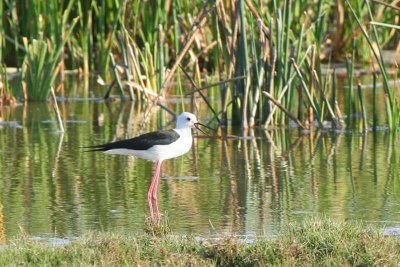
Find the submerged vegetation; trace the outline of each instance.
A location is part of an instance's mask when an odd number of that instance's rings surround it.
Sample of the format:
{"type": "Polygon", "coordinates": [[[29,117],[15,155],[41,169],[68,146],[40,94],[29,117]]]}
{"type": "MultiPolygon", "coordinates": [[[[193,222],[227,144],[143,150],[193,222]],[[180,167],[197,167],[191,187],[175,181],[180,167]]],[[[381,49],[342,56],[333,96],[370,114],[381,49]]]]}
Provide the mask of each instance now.
{"type": "Polygon", "coordinates": [[[4,266],[13,266],[22,264],[27,266],[48,265],[77,265],[81,266],[138,265],[211,266],[268,266],[272,265],[293,266],[297,265],[340,266],[396,266],[400,260],[400,240],[393,236],[385,236],[381,230],[360,223],[336,221],[325,218],[314,218],[301,223],[289,226],[280,234],[274,237],[260,237],[253,240],[243,240],[231,237],[224,237],[213,239],[198,239],[194,237],[186,237],[170,235],[159,237],[143,234],[138,234],[133,236],[111,233],[90,234],[83,238],[62,244],[48,244],[25,237],[10,242],[2,248],[2,257],[0,257],[0,264],[4,266]]]}
{"type": "Polygon", "coordinates": [[[103,81],[117,87],[121,97],[127,94],[130,100],[150,104],[169,94],[178,94],[183,98],[187,94],[199,94],[214,112],[215,119],[222,124],[240,125],[245,128],[260,125],[267,127],[286,124],[291,120],[304,130],[316,125],[320,128],[342,129],[346,127],[362,132],[377,127],[377,108],[370,111],[366,106],[384,99],[386,116],[383,122],[393,132],[397,132],[400,110],[397,90],[398,85],[392,85],[390,79],[397,79],[398,67],[395,60],[384,61],[383,50],[399,51],[399,7],[376,0],[317,1],[300,1],[282,0],[260,1],[243,0],[233,1],[85,1],[75,0],[60,2],[56,0],[27,2],[4,0],[0,6],[3,16],[0,26],[0,60],[3,65],[20,68],[19,83],[11,92],[24,101],[49,99],[50,87],[63,82],[62,76],[66,70],[77,71],[82,74],[97,73],[103,81]],[[383,93],[373,84],[373,94],[367,99],[360,81],[360,72],[358,63],[362,64],[375,78],[383,83],[383,93]],[[345,92],[338,92],[336,62],[346,62],[345,83],[349,85],[345,92]],[[207,102],[207,96],[217,96],[222,100],[216,104],[207,102]],[[192,88],[187,87],[186,76],[182,73],[191,74],[192,88]]]}

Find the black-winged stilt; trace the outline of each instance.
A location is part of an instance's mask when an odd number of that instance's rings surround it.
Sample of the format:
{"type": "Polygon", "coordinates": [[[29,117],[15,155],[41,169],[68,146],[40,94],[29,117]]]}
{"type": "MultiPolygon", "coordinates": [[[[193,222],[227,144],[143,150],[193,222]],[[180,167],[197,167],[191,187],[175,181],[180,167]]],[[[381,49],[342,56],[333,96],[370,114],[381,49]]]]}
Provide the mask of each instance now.
{"type": "Polygon", "coordinates": [[[199,130],[204,133],[199,127],[199,125],[212,129],[204,124],[199,123],[195,115],[187,112],[183,112],[178,117],[175,129],[157,131],[144,134],[131,139],[117,141],[100,145],[86,147],[92,149],[87,151],[101,151],[108,154],[114,154],[134,156],[144,159],[157,162],[150,186],[147,195],[150,214],[152,221],[154,217],[153,209],[156,211],[158,224],[160,219],[158,206],[157,195],[161,165],[163,161],[180,156],[188,152],[192,145],[192,136],[191,129],[194,128],[199,130]]]}

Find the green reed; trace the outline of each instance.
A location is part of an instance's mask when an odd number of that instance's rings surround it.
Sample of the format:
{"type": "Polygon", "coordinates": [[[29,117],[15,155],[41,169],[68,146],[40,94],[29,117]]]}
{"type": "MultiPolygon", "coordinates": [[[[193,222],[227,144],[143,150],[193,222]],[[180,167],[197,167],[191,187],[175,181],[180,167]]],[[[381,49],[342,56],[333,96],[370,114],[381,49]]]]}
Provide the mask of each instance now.
{"type": "MultiPolygon", "coordinates": [[[[52,47],[48,40],[40,39],[33,39],[30,43],[25,37],[24,41],[24,45],[26,52],[23,63],[22,62],[21,78],[25,100],[47,100],[49,95],[50,89],[54,82],[60,70],[60,59],[66,39],[60,41],[56,47],[52,47]]],[[[70,29],[66,30],[66,38],[70,35],[76,22],[76,19],[75,22],[70,29]]]]}
{"type": "Polygon", "coordinates": [[[354,114],[356,110],[355,104],[354,89],[354,80],[355,58],[355,46],[353,41],[353,47],[352,56],[350,59],[346,57],[345,63],[348,83],[348,90],[346,94],[346,112],[347,116],[346,123],[349,127],[353,126],[355,117],[354,114]]]}
{"type": "MultiPolygon", "coordinates": [[[[77,18],[73,19],[70,16],[74,1],[71,1],[64,7],[60,9],[58,1],[53,0],[45,3],[29,2],[29,8],[25,10],[21,10],[21,15],[18,21],[13,21],[10,26],[15,25],[21,27],[22,34],[27,34],[32,38],[22,37],[23,51],[23,62],[21,62],[21,72],[20,79],[21,83],[19,95],[24,95],[25,100],[47,100],[49,95],[50,89],[54,82],[58,74],[63,67],[60,60],[66,44],[77,22],[77,18]],[[21,25],[26,22],[28,25],[21,25]]],[[[22,7],[10,0],[7,4],[17,9],[22,7]]],[[[16,35],[15,44],[17,50],[21,45],[16,39],[21,37],[16,35]]]]}
{"type": "MultiPolygon", "coordinates": [[[[127,47],[123,37],[122,36],[119,32],[117,32],[117,36],[119,45],[121,50],[122,50],[122,54],[124,69],[124,73],[127,81],[131,81],[132,79],[132,67],[129,63],[128,56],[127,47]]],[[[130,100],[132,101],[135,99],[134,90],[133,86],[129,83],[127,84],[130,100]]],[[[119,76],[118,72],[115,71],[117,68],[116,69],[115,67],[114,73],[118,82],[119,79],[119,84],[121,84],[120,77],[119,76]]],[[[111,52],[110,57],[110,58],[114,58],[113,54],[111,52]]],[[[122,86],[120,85],[118,86],[122,88],[122,86]]]]}
{"type": "MultiPolygon", "coordinates": [[[[42,101],[48,99],[50,90],[60,70],[60,58],[63,51],[64,44],[67,42],[68,37],[72,32],[73,28],[77,21],[76,18],[69,29],[66,29],[63,21],[60,26],[65,30],[65,38],[52,46],[52,43],[47,39],[39,38],[41,39],[34,39],[30,42],[27,38],[24,38],[24,46],[26,53],[22,64],[21,77],[21,82],[25,100],[42,101]]],[[[64,16],[69,16],[66,12],[64,16]]]]}
{"type": "MultiPolygon", "coordinates": [[[[179,66],[189,73],[199,89],[211,79],[232,81],[220,85],[220,103],[217,112],[222,122],[240,125],[245,128],[260,125],[267,127],[286,124],[295,118],[309,126],[315,124],[321,126],[327,122],[332,122],[334,128],[342,118],[339,107],[346,107],[347,126],[351,128],[358,123],[359,118],[353,116],[359,103],[353,89],[356,63],[370,60],[368,54],[372,52],[384,79],[384,90],[387,97],[387,120],[391,129],[396,129],[400,112],[396,93],[388,84],[388,75],[381,56],[382,48],[393,47],[396,43],[396,36],[393,32],[396,9],[376,2],[348,0],[344,3],[319,0],[314,3],[308,1],[274,0],[267,3],[247,0],[225,2],[205,1],[128,1],[122,2],[114,0],[88,1],[70,1],[61,4],[57,0],[26,2],[6,0],[0,6],[5,18],[0,23],[0,60],[22,68],[21,79],[25,84],[29,100],[47,99],[49,87],[56,84],[58,75],[64,70],[78,69],[87,74],[95,71],[107,82],[115,81],[121,96],[128,93],[130,99],[142,103],[172,94],[178,94],[182,101],[189,89],[179,66]],[[345,98],[338,98],[336,78],[324,76],[322,65],[328,62],[342,61],[346,59],[349,87],[345,98]],[[370,20],[369,29],[365,26],[368,22],[359,18],[370,20]],[[245,75],[246,79],[230,80],[245,75]]],[[[205,97],[213,95],[215,91],[203,91],[205,97]]]]}
{"type": "Polygon", "coordinates": [[[90,56],[92,49],[93,51],[92,45],[93,39],[90,34],[93,30],[93,20],[92,16],[93,10],[91,7],[92,2],[88,1],[83,2],[79,1],[77,3],[77,13],[80,17],[79,24],[79,29],[76,34],[76,40],[78,44],[73,45],[72,48],[78,48],[80,51],[80,57],[82,61],[83,72],[85,75],[89,74],[90,70],[93,69],[93,61],[90,56]]]}
{"type": "Polygon", "coordinates": [[[373,76],[373,101],[372,106],[373,112],[372,110],[373,120],[373,128],[375,131],[378,125],[378,113],[377,109],[378,105],[377,92],[377,76],[375,73],[373,76]]]}
{"type": "Polygon", "coordinates": [[[15,102],[15,100],[13,96],[12,97],[12,93],[9,82],[9,77],[7,69],[4,65],[0,65],[0,106],[11,104],[15,102]]]}
{"type": "MultiPolygon", "coordinates": [[[[235,54],[236,59],[235,76],[249,76],[249,66],[247,28],[246,11],[244,7],[244,1],[240,0],[237,7],[237,11],[236,15],[238,16],[239,30],[240,34],[238,37],[238,41],[236,55],[235,54]]],[[[235,90],[233,96],[234,104],[233,106],[232,123],[242,125],[242,127],[247,128],[248,127],[247,118],[248,97],[249,95],[250,85],[248,80],[240,80],[236,82],[235,90]]]]}
{"type": "MultiPolygon", "coordinates": [[[[0,61],[3,62],[3,48],[6,40],[5,39],[5,32],[3,20],[1,18],[0,23],[0,61]]],[[[3,1],[0,1],[0,13],[3,14],[4,10],[4,5],[3,1]]]]}
{"type": "Polygon", "coordinates": [[[358,96],[360,108],[361,118],[362,118],[361,123],[359,128],[362,133],[366,132],[368,126],[367,123],[366,112],[365,108],[363,95],[362,91],[362,87],[359,83],[357,86],[357,88],[358,96]]]}
{"type": "MultiPolygon", "coordinates": [[[[393,133],[397,132],[399,122],[400,114],[400,106],[394,90],[390,88],[389,84],[389,80],[387,72],[382,56],[382,48],[381,48],[377,32],[375,27],[373,24],[371,25],[372,31],[372,38],[368,33],[362,23],[359,17],[353,8],[351,3],[347,0],[346,1],[364,37],[367,41],[373,55],[379,66],[383,78],[386,104],[387,118],[389,127],[393,133]]],[[[365,0],[365,4],[368,10],[368,15],[371,21],[374,20],[370,4],[368,0],[365,0]]]]}

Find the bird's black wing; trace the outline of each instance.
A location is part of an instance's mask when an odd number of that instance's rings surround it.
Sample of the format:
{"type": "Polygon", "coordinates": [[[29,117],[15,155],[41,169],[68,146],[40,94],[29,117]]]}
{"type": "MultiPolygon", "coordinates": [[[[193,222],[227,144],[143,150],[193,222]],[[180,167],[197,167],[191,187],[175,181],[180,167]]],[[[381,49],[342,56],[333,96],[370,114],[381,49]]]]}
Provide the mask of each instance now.
{"type": "Polygon", "coordinates": [[[178,133],[171,129],[172,130],[157,131],[144,134],[131,139],[122,140],[100,145],[90,146],[84,148],[90,148],[85,152],[96,151],[105,151],[115,149],[119,149],[142,150],[146,150],[150,148],[155,145],[167,145],[172,143],[176,141],[180,137],[178,133]]]}

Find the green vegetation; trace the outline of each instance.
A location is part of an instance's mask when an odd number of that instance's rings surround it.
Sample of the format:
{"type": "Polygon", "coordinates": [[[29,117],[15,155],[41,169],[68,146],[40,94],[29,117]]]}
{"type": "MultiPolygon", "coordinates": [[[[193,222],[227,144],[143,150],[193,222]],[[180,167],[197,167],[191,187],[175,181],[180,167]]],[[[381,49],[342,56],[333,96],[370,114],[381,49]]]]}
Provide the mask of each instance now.
{"type": "Polygon", "coordinates": [[[51,245],[32,240],[26,237],[11,241],[2,248],[0,264],[4,266],[13,266],[17,265],[32,266],[42,265],[55,266],[64,265],[85,266],[89,265],[102,266],[116,266],[149,265],[154,264],[180,266],[186,265],[197,266],[211,265],[226,266],[258,266],[281,265],[287,266],[302,265],[335,266],[349,265],[354,266],[395,266],[400,260],[400,240],[396,237],[383,235],[382,231],[360,223],[336,221],[324,217],[310,219],[303,223],[289,226],[275,237],[261,237],[249,242],[231,237],[225,237],[214,239],[197,240],[193,237],[186,237],[170,235],[159,237],[144,234],[130,235],[114,234],[110,233],[90,234],[81,239],[65,245],[61,244],[51,245]]]}
{"type": "Polygon", "coordinates": [[[384,49],[395,50],[399,40],[398,26],[398,7],[375,0],[358,1],[354,0],[339,1],[319,0],[315,2],[283,0],[261,1],[242,0],[234,2],[218,1],[114,1],[110,0],[92,1],[71,0],[61,3],[57,0],[28,2],[5,0],[0,6],[4,15],[0,25],[0,63],[21,68],[21,85],[14,94],[27,100],[48,100],[49,88],[57,83],[62,83],[63,79],[56,80],[64,70],[77,70],[85,74],[97,73],[106,81],[118,86],[120,95],[129,94],[129,99],[143,103],[163,97],[170,93],[179,94],[182,98],[190,89],[186,87],[182,69],[191,74],[194,83],[198,89],[218,81],[228,81],[219,85],[219,91],[215,91],[216,86],[200,94],[220,97],[221,101],[212,105],[218,121],[224,124],[231,123],[245,128],[260,125],[267,127],[287,124],[290,118],[302,128],[309,128],[313,125],[323,128],[343,129],[346,117],[346,126],[352,129],[368,130],[371,124],[367,118],[374,118],[376,114],[368,115],[365,107],[371,102],[366,99],[363,104],[361,91],[356,93],[359,76],[356,72],[356,63],[362,62],[372,72],[380,72],[379,80],[383,80],[386,110],[386,119],[383,123],[396,133],[400,114],[400,106],[396,89],[391,87],[387,61],[383,61],[382,53],[384,49]],[[331,73],[336,73],[332,63],[345,61],[348,72],[347,79],[348,88],[344,98],[338,96],[331,73]],[[379,70],[375,68],[374,61],[378,64],[379,70]]]}
{"type": "Polygon", "coordinates": [[[11,93],[9,84],[8,79],[8,75],[6,66],[0,65],[0,77],[2,78],[0,81],[0,106],[4,105],[8,105],[13,103],[15,102],[15,98],[13,97],[11,93]]]}

